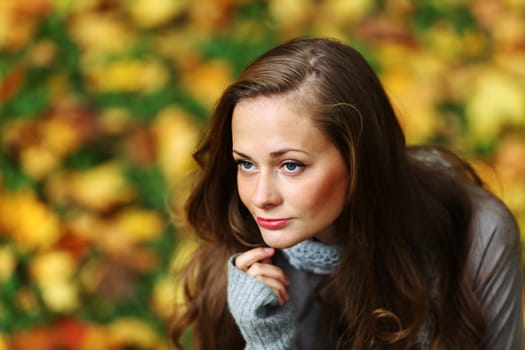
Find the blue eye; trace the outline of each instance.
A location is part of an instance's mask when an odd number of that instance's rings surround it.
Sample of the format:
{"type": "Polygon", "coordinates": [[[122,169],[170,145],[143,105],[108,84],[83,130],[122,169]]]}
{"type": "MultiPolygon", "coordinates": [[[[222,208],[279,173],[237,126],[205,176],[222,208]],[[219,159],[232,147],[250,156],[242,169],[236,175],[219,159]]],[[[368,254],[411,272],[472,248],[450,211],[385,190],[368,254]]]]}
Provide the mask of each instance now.
{"type": "Polygon", "coordinates": [[[299,163],[295,162],[284,162],[282,166],[286,172],[293,173],[297,173],[303,169],[304,168],[304,164],[299,163]]]}
{"type": "Polygon", "coordinates": [[[242,170],[247,171],[253,170],[254,166],[254,164],[248,161],[242,160],[238,160],[237,163],[238,167],[242,170]]]}

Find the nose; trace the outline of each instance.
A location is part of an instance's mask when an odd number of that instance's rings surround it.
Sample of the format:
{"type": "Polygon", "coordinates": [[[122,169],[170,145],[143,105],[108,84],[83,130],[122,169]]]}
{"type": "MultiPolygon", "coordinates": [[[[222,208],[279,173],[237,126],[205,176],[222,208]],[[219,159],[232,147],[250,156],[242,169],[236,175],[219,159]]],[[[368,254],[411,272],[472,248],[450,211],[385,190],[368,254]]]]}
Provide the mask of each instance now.
{"type": "Polygon", "coordinates": [[[275,180],[271,174],[265,173],[261,173],[256,182],[255,187],[253,194],[252,200],[255,206],[262,209],[267,209],[278,205],[282,203],[282,197],[280,194],[280,192],[275,180]]]}

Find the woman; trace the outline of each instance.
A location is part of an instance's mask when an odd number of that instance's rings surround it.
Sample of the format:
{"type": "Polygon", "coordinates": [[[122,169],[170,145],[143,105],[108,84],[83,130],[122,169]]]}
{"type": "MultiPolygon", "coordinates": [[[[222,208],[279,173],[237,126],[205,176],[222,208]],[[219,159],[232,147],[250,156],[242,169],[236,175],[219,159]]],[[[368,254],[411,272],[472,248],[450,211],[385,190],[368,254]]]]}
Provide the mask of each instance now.
{"type": "Polygon", "coordinates": [[[523,328],[521,299],[522,291],[519,234],[515,221],[502,203],[482,188],[479,178],[467,164],[443,149],[406,147],[404,136],[388,98],[377,76],[359,53],[338,41],[322,39],[301,39],[280,45],[260,57],[224,92],[214,112],[206,139],[194,156],[201,168],[200,181],[187,202],[187,219],[203,242],[185,271],[184,284],[187,301],[185,312],[175,317],[172,338],[177,345],[184,329],[192,326],[193,349],[521,349],[523,328]]]}

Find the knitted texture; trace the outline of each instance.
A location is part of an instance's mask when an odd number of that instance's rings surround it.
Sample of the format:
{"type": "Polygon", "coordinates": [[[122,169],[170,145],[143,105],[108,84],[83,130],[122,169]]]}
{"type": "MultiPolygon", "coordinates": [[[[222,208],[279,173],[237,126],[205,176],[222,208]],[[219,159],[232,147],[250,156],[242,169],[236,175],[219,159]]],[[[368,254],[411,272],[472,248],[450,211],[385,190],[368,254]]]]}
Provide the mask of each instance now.
{"type": "Polygon", "coordinates": [[[295,317],[292,304],[288,302],[282,306],[279,305],[277,294],[262,282],[248,275],[234,266],[234,256],[229,260],[228,267],[227,299],[230,312],[235,320],[246,342],[245,350],[289,350],[294,349],[295,331],[295,317]]]}
{"type": "Polygon", "coordinates": [[[328,274],[332,273],[336,270],[339,260],[340,253],[338,245],[331,245],[312,240],[305,240],[293,246],[282,250],[289,263],[294,267],[298,269],[319,274],[328,274]]]}

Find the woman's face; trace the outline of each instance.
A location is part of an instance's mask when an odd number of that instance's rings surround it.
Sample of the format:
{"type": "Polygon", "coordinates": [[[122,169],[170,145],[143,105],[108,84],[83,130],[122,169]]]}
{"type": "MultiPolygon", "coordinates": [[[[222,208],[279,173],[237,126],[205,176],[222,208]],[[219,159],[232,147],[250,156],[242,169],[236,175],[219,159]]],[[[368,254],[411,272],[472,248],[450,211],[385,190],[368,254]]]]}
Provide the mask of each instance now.
{"type": "Polygon", "coordinates": [[[232,120],[233,156],[238,165],[237,180],[240,199],[253,216],[259,227],[265,242],[268,246],[276,248],[286,248],[313,237],[328,243],[333,243],[335,239],[334,222],[342,211],[345,201],[348,184],[348,174],[343,160],[337,148],[315,127],[311,118],[294,106],[294,100],[286,95],[281,96],[259,97],[241,100],[234,109],[232,120]]]}

